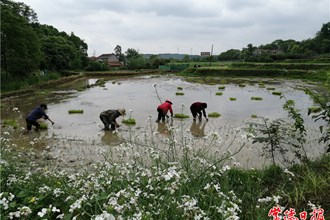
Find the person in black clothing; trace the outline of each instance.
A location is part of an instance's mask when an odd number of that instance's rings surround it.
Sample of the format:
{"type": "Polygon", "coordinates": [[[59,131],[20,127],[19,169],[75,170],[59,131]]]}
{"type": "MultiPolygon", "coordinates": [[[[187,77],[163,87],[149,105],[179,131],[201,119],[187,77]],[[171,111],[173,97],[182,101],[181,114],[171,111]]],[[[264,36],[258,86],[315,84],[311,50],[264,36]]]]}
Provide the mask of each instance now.
{"type": "Polygon", "coordinates": [[[198,116],[199,120],[201,120],[203,115],[207,121],[209,119],[207,118],[205,109],[207,108],[207,103],[201,102],[196,102],[194,103],[190,106],[190,109],[193,116],[193,120],[195,121],[196,120],[196,116],[198,116]]]}
{"type": "Polygon", "coordinates": [[[37,131],[39,131],[40,127],[40,125],[37,121],[37,120],[42,118],[46,120],[49,120],[52,124],[53,125],[54,123],[48,116],[45,112],[46,109],[47,111],[47,105],[45,104],[40,104],[40,106],[39,106],[29,113],[27,117],[26,118],[27,127],[26,134],[30,132],[32,128],[32,126],[33,126],[37,127],[34,129],[37,131]]]}
{"type": "Polygon", "coordinates": [[[116,128],[120,126],[116,121],[116,117],[117,118],[120,116],[124,116],[126,113],[125,109],[119,109],[117,110],[110,110],[104,111],[100,114],[100,118],[103,123],[105,127],[104,129],[106,130],[110,130],[109,127],[111,124],[111,130],[115,130],[116,128]]]}

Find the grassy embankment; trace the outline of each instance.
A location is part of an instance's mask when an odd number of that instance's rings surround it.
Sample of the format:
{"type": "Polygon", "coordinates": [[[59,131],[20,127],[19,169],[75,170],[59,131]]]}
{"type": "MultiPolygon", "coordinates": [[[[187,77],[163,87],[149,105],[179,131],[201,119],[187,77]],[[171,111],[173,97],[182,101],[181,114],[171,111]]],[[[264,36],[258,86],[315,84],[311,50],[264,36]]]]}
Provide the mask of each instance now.
{"type": "Polygon", "coordinates": [[[236,62],[232,63],[222,63],[212,64],[212,66],[208,63],[203,63],[200,68],[194,68],[193,66],[179,73],[186,76],[210,76],[233,77],[252,77],[275,78],[301,79],[303,80],[317,82],[322,82],[328,85],[330,84],[330,63],[245,63],[236,62]]]}

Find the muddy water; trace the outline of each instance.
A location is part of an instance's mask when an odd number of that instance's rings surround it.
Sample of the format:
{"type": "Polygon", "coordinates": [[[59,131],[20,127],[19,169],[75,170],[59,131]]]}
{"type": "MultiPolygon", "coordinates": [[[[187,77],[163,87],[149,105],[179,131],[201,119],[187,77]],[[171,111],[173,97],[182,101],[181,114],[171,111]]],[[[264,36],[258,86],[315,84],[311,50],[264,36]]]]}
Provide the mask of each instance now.
{"type": "MultiPolygon", "coordinates": [[[[238,83],[228,82],[224,84],[222,79],[215,80],[211,84],[197,83],[179,77],[169,76],[145,76],[141,77],[121,78],[107,78],[104,86],[89,86],[95,83],[97,79],[85,79],[65,85],[61,85],[46,92],[42,92],[38,95],[13,98],[2,101],[1,120],[8,119],[17,119],[20,127],[25,127],[24,119],[30,110],[41,103],[48,103],[47,115],[55,122],[54,126],[49,125],[47,130],[25,136],[21,135],[21,130],[17,129],[12,134],[15,138],[28,141],[36,138],[46,139],[51,147],[54,155],[60,157],[65,157],[67,161],[79,161],[87,158],[92,160],[96,158],[96,149],[107,149],[112,146],[116,146],[132,135],[140,135],[144,133],[157,132],[165,139],[169,136],[169,126],[180,127],[192,138],[202,138],[213,132],[219,133],[222,138],[222,144],[234,150],[244,142],[245,133],[242,129],[250,121],[257,120],[251,118],[251,114],[272,119],[287,118],[287,113],[283,109],[284,99],[272,94],[273,91],[281,91],[287,100],[291,99],[295,101],[297,107],[301,112],[309,129],[309,134],[313,137],[308,144],[312,147],[308,153],[312,156],[318,156],[325,148],[314,140],[320,135],[316,131],[316,125],[307,114],[307,108],[314,105],[312,101],[300,88],[312,87],[299,81],[275,81],[263,79],[255,79],[238,83]],[[127,113],[126,117],[133,117],[137,123],[134,127],[122,124],[122,117],[117,118],[117,122],[122,125],[115,134],[103,130],[103,125],[99,118],[99,115],[103,110],[125,108],[127,113]],[[157,115],[156,109],[159,104],[167,98],[172,100],[174,113],[185,113],[191,117],[183,120],[175,118],[164,123],[155,123],[157,115]],[[205,120],[193,122],[189,108],[194,101],[208,102],[207,113],[217,112],[222,115],[218,118],[211,118],[207,123],[205,120]],[[69,114],[68,110],[84,110],[83,114],[69,114]],[[253,96],[262,97],[261,101],[250,100],[253,96]],[[262,89],[259,84],[263,80],[266,87],[262,89]],[[220,85],[226,86],[224,90],[218,90],[220,85]],[[180,91],[185,95],[179,96],[175,93],[180,91]],[[234,97],[237,101],[230,101],[229,97],[234,97]],[[217,92],[223,92],[221,96],[216,95],[217,92]],[[81,91],[76,88],[87,88],[81,91]],[[16,107],[19,111],[11,111],[16,107]],[[271,87],[276,90],[266,90],[271,87]],[[184,89],[179,91],[178,87],[184,89]]],[[[236,161],[247,167],[260,167],[270,162],[266,159],[261,157],[261,148],[248,143],[236,157],[236,161]]]]}

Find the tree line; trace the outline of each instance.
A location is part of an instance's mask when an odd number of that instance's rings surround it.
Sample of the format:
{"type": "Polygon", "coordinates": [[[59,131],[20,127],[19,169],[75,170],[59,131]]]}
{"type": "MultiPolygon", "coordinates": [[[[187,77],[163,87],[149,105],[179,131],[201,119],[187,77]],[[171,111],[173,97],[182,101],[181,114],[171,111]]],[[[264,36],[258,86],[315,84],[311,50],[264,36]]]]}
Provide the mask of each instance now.
{"type": "MultiPolygon", "coordinates": [[[[89,60],[87,52],[88,46],[84,41],[72,32],[69,34],[58,30],[52,26],[38,23],[37,15],[32,8],[21,2],[15,2],[11,0],[0,0],[1,8],[1,79],[12,79],[26,77],[40,70],[44,72],[51,71],[74,70],[108,70],[110,67],[106,64],[89,60]]],[[[318,55],[330,54],[330,22],[323,24],[321,29],[314,38],[308,39],[300,42],[293,40],[277,40],[269,44],[257,46],[250,44],[241,50],[231,49],[217,56],[196,58],[192,59],[187,55],[183,58],[183,62],[196,61],[233,60],[260,62],[264,62],[288,59],[297,59],[308,58],[318,55]]],[[[123,52],[121,46],[117,45],[114,49],[115,54],[124,65],[122,69],[154,69],[171,61],[170,59],[165,59],[161,58],[157,55],[152,55],[147,58],[134,49],[130,48],[123,52]]]]}
{"type": "Polygon", "coordinates": [[[42,70],[55,71],[71,69],[83,69],[88,63],[87,51],[88,47],[86,43],[72,32],[69,36],[66,32],[61,32],[52,26],[39,24],[36,13],[28,6],[20,2],[14,2],[10,0],[0,0],[1,8],[1,68],[2,72],[1,77],[4,78],[13,77],[11,78],[24,77],[36,70],[42,70]]]}
{"type": "Polygon", "coordinates": [[[221,53],[218,57],[219,60],[239,60],[251,62],[270,62],[279,60],[294,59],[309,59],[317,57],[329,57],[330,53],[330,22],[329,22],[322,25],[321,29],[317,32],[315,37],[300,42],[291,39],[287,40],[276,40],[271,43],[265,45],[255,46],[249,44],[241,50],[235,49],[231,49],[225,52],[221,53]]]}

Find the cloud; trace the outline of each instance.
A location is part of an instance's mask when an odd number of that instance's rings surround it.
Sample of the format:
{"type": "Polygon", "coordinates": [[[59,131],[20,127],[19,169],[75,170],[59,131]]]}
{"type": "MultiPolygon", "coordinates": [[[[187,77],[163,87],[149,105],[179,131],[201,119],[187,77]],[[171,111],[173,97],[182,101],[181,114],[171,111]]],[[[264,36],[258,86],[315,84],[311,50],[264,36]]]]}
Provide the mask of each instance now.
{"type": "Polygon", "coordinates": [[[45,0],[24,0],[25,4],[30,5],[38,15],[40,23],[51,25],[59,30],[69,33],[73,32],[87,43],[89,47],[89,55],[113,52],[116,45],[120,45],[124,51],[129,48],[137,49],[142,53],[177,53],[198,54],[202,51],[210,51],[211,45],[214,44],[214,54],[218,54],[229,49],[241,49],[250,43],[257,46],[271,42],[278,39],[285,39],[303,40],[313,37],[323,24],[330,21],[330,5],[329,0],[252,0],[206,0],[202,1],[192,0],[134,0],[59,0],[55,1],[45,0]]]}

